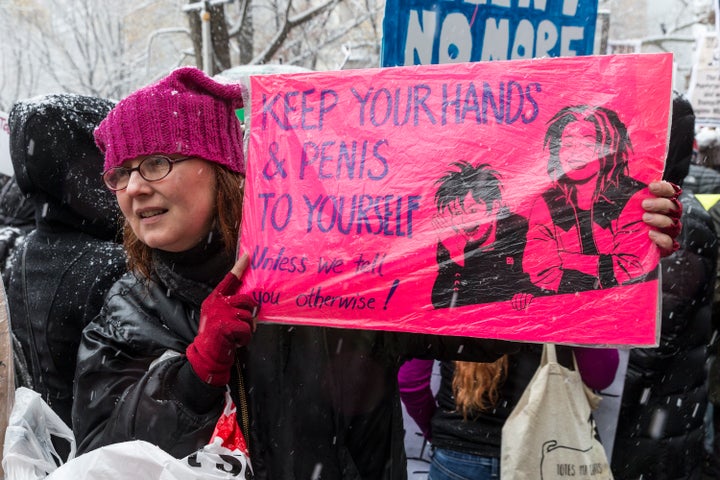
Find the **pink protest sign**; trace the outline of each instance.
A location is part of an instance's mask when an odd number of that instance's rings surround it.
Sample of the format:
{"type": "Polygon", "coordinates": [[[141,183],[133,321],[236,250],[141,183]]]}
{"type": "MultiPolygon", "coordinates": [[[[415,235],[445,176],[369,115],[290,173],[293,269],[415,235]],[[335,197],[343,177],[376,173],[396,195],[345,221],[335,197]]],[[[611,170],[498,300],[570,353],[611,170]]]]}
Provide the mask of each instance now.
{"type": "Polygon", "coordinates": [[[672,54],[639,54],[424,66],[251,77],[251,117],[241,247],[252,259],[244,284],[260,303],[260,321],[496,338],[520,341],[586,344],[651,345],[656,342],[659,294],[658,253],[641,218],[641,200],[648,197],[647,183],[661,178],[666,152],[671,92],[672,54]]]}

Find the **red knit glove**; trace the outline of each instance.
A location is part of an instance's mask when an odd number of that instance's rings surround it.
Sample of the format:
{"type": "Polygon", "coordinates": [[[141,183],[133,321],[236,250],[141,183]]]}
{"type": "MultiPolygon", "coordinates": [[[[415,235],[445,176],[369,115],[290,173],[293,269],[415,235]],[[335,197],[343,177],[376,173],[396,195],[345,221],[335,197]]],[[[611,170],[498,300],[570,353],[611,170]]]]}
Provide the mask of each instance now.
{"type": "Polygon", "coordinates": [[[248,344],[252,336],[253,312],[257,304],[250,295],[237,293],[241,282],[231,271],[203,302],[201,308],[198,334],[186,350],[187,358],[196,374],[206,383],[216,386],[221,386],[228,383],[232,366],[234,362],[236,348],[248,344]]]}

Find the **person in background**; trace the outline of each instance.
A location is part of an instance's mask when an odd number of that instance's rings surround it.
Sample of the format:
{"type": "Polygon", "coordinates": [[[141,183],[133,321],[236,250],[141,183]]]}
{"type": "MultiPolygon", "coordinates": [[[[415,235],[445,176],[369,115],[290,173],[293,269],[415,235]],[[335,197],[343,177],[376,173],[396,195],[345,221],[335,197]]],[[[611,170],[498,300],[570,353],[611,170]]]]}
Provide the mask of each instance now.
{"type": "MultiPolygon", "coordinates": [[[[13,251],[22,245],[26,237],[35,227],[35,210],[32,202],[19,188],[14,174],[3,185],[0,194],[0,270],[3,288],[6,289],[9,282],[9,266],[13,251]]],[[[9,331],[12,346],[11,350],[14,370],[15,385],[34,385],[29,369],[27,360],[24,355],[22,347],[16,335],[11,331],[9,331]]]]}
{"type": "MultiPolygon", "coordinates": [[[[706,416],[706,442],[707,456],[705,464],[705,475],[710,479],[720,478],[720,363],[718,359],[720,355],[720,264],[716,270],[715,288],[713,304],[712,321],[713,334],[709,347],[709,355],[708,389],[709,407],[706,416]]],[[[685,178],[684,183],[685,188],[690,190],[700,198],[711,217],[716,235],[720,238],[720,203],[715,200],[713,196],[720,193],[720,173],[715,162],[709,161],[716,156],[711,153],[717,151],[715,129],[709,128],[701,129],[696,134],[696,140],[693,146],[692,162],[688,174],[685,178]],[[698,135],[704,135],[704,143],[710,143],[698,148],[698,135]]]]}
{"type": "MultiPolygon", "coordinates": [[[[711,166],[706,155],[701,155],[699,143],[696,136],[694,136],[689,170],[684,180],[684,185],[686,189],[690,190],[697,195],[700,194],[720,194],[720,173],[715,166],[711,166]]],[[[692,121],[694,126],[694,115],[692,121]]]]}
{"type": "Polygon", "coordinates": [[[108,100],[81,95],[59,94],[43,96],[17,102],[9,113],[10,148],[17,186],[33,207],[35,228],[12,253],[7,270],[7,294],[13,332],[22,348],[16,353],[27,361],[29,376],[19,383],[37,391],[66,424],[71,424],[75,362],[82,329],[99,313],[105,294],[125,269],[122,248],[117,244],[120,213],[111,195],[101,182],[102,156],[94,142],[93,131],[114,104],[108,100]]]}
{"type": "MultiPolygon", "coordinates": [[[[720,478],[720,355],[720,265],[717,265],[714,286],[715,284],[712,313],[712,331],[711,340],[708,347],[710,356],[707,382],[709,407],[708,418],[706,425],[707,430],[706,443],[707,455],[705,468],[709,478],[720,478]]],[[[711,218],[716,236],[720,239],[720,202],[717,202],[707,210],[711,218]]]]}
{"type": "MultiPolygon", "coordinates": [[[[680,249],[662,260],[662,317],[660,341],[658,348],[635,348],[630,353],[612,460],[612,470],[617,480],[644,478],[701,479],[704,459],[704,418],[708,400],[706,363],[708,359],[708,347],[712,333],[711,319],[718,246],[711,218],[689,189],[678,197],[683,205],[682,231],[678,238],[680,249]]],[[[688,100],[676,93],[674,97],[669,149],[663,179],[682,186],[689,168],[694,136],[694,112],[688,100]]]]}
{"type": "Polygon", "coordinates": [[[697,194],[720,194],[720,172],[709,167],[701,165],[691,164],[689,168],[689,171],[683,182],[684,188],[689,190],[697,194]]]}
{"type": "Polygon", "coordinates": [[[703,420],[707,404],[708,387],[705,367],[708,360],[708,344],[712,336],[712,305],[715,286],[718,243],[710,216],[693,196],[697,192],[688,188],[688,172],[693,153],[695,118],[690,101],[677,93],[674,98],[669,151],[664,178],[682,185],[685,190],[680,197],[683,207],[683,230],[679,238],[680,250],[661,261],[663,283],[662,328],[659,348],[653,349],[631,349],[613,457],[613,469],[617,479],[635,478],[641,475],[651,478],[675,478],[690,479],[701,478],[705,435],[703,420]]]}
{"type": "Polygon", "coordinates": [[[12,251],[22,243],[27,234],[35,228],[34,205],[18,186],[16,177],[12,175],[0,190],[0,272],[3,276],[3,282],[6,286],[9,280],[5,274],[12,251]]]}
{"type": "MultiPolygon", "coordinates": [[[[433,452],[428,480],[483,480],[500,478],[500,451],[502,426],[514,408],[540,363],[542,345],[523,345],[519,352],[506,355],[494,363],[452,362],[446,361],[440,364],[441,381],[436,404],[431,390],[429,378],[433,362],[414,358],[402,366],[398,379],[402,398],[410,415],[433,446],[433,452]]],[[[574,347],[558,347],[559,361],[568,366],[572,365],[570,350],[575,354],[583,381],[592,389],[601,390],[612,384],[618,364],[618,350],[574,347]]]]}
{"type": "MultiPolygon", "coordinates": [[[[500,478],[500,451],[502,426],[514,408],[540,363],[542,346],[526,344],[518,352],[506,355],[494,363],[456,362],[440,362],[441,380],[437,398],[437,407],[429,425],[433,451],[428,480],[480,480],[500,478]]],[[[616,349],[603,349],[558,347],[558,357],[562,364],[572,366],[571,350],[575,354],[583,381],[591,388],[600,390],[611,384],[618,365],[618,354],[616,349]]],[[[432,395],[429,390],[416,392],[418,397],[432,395]]]]}

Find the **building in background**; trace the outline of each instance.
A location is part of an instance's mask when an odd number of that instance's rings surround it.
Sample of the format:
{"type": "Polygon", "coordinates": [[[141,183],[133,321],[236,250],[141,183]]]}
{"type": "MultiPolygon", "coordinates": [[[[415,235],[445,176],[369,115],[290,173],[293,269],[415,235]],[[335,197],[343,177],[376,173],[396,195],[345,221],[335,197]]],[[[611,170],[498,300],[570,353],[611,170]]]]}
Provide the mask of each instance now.
{"type": "Polygon", "coordinates": [[[645,53],[662,52],[672,52],[675,57],[676,70],[675,81],[675,89],[681,92],[687,91],[694,62],[694,53],[697,41],[707,32],[712,32],[715,28],[715,6],[713,0],[599,0],[599,11],[609,13],[607,40],[608,49],[604,53],[629,53],[633,50],[645,53]]]}

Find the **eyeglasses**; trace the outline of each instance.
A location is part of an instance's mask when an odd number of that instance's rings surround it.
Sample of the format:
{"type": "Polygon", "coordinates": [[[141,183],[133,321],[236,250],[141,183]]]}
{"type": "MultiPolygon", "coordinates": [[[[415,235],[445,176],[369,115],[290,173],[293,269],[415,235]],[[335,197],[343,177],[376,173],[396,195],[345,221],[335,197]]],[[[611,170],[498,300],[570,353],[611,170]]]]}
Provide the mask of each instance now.
{"type": "Polygon", "coordinates": [[[132,172],[137,171],[144,180],[151,182],[158,181],[168,176],[172,170],[174,164],[193,158],[192,156],[188,156],[174,159],[161,155],[154,155],[145,158],[135,168],[119,167],[113,167],[106,171],[102,175],[103,181],[110,190],[117,191],[127,188],[132,172]]]}

